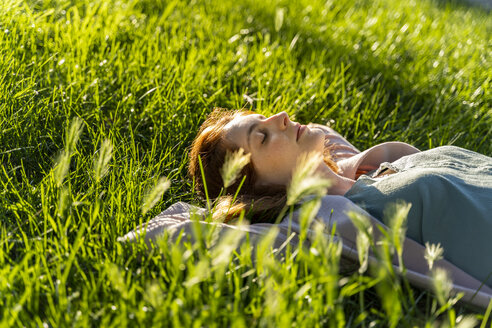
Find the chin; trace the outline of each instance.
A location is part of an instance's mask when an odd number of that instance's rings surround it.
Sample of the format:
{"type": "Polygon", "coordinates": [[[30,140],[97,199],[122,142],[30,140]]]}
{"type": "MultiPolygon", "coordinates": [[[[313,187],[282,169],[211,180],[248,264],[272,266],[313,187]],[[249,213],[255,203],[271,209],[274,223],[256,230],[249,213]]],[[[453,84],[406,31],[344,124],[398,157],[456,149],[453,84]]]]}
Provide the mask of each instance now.
{"type": "Polygon", "coordinates": [[[318,128],[310,128],[310,136],[312,139],[312,150],[314,150],[318,151],[322,153],[324,152],[325,134],[326,133],[322,130],[318,128]]]}

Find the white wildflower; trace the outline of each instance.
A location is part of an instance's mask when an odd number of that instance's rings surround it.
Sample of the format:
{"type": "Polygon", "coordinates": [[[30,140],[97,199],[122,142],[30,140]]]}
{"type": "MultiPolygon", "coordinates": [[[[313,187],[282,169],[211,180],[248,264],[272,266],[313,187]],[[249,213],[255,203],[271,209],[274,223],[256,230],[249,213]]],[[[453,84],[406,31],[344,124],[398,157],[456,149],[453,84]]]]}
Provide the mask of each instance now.
{"type": "Polygon", "coordinates": [[[434,268],[433,267],[434,262],[439,260],[442,259],[443,251],[444,251],[439,242],[436,246],[436,244],[429,244],[429,242],[425,242],[425,253],[424,258],[426,259],[430,269],[434,268]]]}

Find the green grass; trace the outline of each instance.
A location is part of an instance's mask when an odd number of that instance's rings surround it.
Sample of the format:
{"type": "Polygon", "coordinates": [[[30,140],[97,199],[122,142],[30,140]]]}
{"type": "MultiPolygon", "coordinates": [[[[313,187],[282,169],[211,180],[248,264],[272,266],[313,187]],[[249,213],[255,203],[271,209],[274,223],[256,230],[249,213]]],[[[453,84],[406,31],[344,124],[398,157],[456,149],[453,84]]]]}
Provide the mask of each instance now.
{"type": "Polygon", "coordinates": [[[443,308],[429,292],[411,289],[387,272],[379,275],[338,274],[336,245],[320,237],[312,252],[300,250],[297,256],[280,261],[266,255],[253,265],[250,253],[232,254],[224,262],[214,261],[217,254],[199,245],[187,245],[188,251],[162,243],[160,248],[149,253],[143,245],[121,245],[116,239],[177,201],[197,202],[186,174],[187,149],[200,124],[213,107],[252,108],[266,115],[284,110],[301,122],[329,123],[361,149],[389,140],[404,141],[426,149],[450,143],[492,156],[492,18],[490,12],[454,1],[421,0],[403,1],[380,0],[306,1],[193,1],[127,0],[74,1],[62,0],[30,1],[6,0],[0,3],[0,293],[0,319],[3,326],[112,326],[143,325],[224,326],[366,326],[381,325],[416,326],[448,324],[454,327],[465,314],[482,321],[482,312],[458,305],[443,308]],[[146,194],[165,176],[172,182],[170,188],[151,210],[146,194]],[[82,130],[78,138],[66,130],[77,116],[82,130]]]}

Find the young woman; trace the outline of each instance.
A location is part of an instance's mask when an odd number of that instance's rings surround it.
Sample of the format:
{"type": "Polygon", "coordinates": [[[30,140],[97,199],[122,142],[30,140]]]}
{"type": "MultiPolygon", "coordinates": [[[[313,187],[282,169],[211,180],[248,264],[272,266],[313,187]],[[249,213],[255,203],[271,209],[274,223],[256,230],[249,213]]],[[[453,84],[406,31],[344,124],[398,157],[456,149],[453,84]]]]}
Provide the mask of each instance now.
{"type": "Polygon", "coordinates": [[[287,114],[283,112],[268,118],[251,112],[216,110],[204,123],[192,145],[189,170],[199,194],[203,195],[206,182],[209,197],[213,198],[224,195],[219,202],[219,208],[230,208],[229,218],[243,210],[247,211],[252,222],[271,222],[286,204],[286,190],[299,155],[306,152],[316,151],[325,155],[317,170],[333,181],[328,193],[332,195],[342,195],[361,207],[378,220],[386,223],[385,210],[389,204],[402,200],[413,205],[408,214],[406,235],[422,245],[426,242],[439,243],[443,246],[445,258],[487,285],[492,286],[492,252],[492,168],[492,158],[460,148],[447,146],[421,152],[408,144],[396,142],[380,144],[361,153],[346,143],[334,142],[342,138],[332,130],[316,125],[301,125],[290,120],[287,114]],[[241,179],[224,191],[219,169],[223,166],[226,150],[233,151],[240,148],[251,154],[250,162],[241,172],[246,178],[235,204],[230,204],[232,195],[236,192],[241,179]],[[202,179],[198,162],[199,154],[203,165],[205,183],[202,179]]]}

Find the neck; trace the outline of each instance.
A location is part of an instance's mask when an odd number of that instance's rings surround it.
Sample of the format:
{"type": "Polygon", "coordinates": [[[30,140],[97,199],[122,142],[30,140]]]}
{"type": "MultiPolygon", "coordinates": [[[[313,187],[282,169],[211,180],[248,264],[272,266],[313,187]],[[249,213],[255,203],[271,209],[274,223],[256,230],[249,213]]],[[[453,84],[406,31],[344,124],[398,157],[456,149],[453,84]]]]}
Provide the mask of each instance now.
{"type": "Polygon", "coordinates": [[[323,175],[323,176],[331,180],[332,184],[328,191],[329,194],[334,195],[344,195],[352,186],[355,182],[355,180],[345,177],[336,173],[327,166],[324,162],[322,166],[321,164],[319,170],[323,175]]]}

